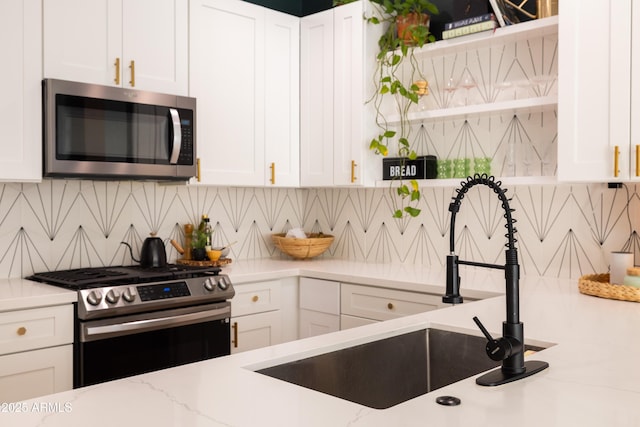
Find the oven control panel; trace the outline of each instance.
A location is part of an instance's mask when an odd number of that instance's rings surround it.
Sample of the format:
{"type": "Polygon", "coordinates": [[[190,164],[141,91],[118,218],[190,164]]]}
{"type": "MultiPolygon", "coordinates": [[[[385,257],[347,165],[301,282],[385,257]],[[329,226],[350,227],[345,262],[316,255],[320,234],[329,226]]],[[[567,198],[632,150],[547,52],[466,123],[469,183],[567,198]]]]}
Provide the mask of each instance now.
{"type": "Polygon", "coordinates": [[[213,302],[229,300],[235,295],[235,291],[228,276],[223,274],[213,275],[176,280],[139,284],[111,286],[107,285],[95,288],[78,291],[78,317],[84,320],[133,313],[150,310],[157,310],[213,302]]]}

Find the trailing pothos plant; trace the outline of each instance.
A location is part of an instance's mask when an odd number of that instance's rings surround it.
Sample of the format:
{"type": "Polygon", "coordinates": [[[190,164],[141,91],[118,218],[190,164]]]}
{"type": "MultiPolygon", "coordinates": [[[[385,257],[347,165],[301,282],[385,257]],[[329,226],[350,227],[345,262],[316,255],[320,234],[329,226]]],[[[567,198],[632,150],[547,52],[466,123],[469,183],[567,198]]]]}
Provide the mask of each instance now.
{"type": "MultiPolygon", "coordinates": [[[[417,156],[409,141],[411,130],[408,115],[411,106],[418,103],[420,97],[428,93],[427,83],[420,70],[418,62],[414,54],[414,49],[421,47],[426,43],[435,41],[435,37],[429,32],[428,22],[419,21],[415,24],[410,24],[399,36],[398,31],[398,22],[413,16],[426,14],[431,16],[438,13],[437,7],[428,0],[369,0],[376,10],[371,16],[364,16],[369,24],[383,25],[384,30],[378,41],[379,48],[376,71],[374,75],[375,93],[369,101],[374,104],[376,113],[376,123],[380,129],[379,135],[371,140],[369,148],[377,154],[384,156],[389,155],[389,147],[394,140],[397,144],[396,156],[402,159],[403,165],[406,160],[415,160],[417,156]],[[400,117],[392,127],[385,115],[383,104],[388,98],[394,107],[392,114],[400,117]],[[405,84],[401,77],[410,83],[405,84]]],[[[396,191],[399,199],[393,198],[393,216],[398,219],[408,215],[412,217],[419,215],[420,211],[417,207],[420,197],[420,189],[417,180],[410,180],[408,184],[401,179],[396,191]]]]}

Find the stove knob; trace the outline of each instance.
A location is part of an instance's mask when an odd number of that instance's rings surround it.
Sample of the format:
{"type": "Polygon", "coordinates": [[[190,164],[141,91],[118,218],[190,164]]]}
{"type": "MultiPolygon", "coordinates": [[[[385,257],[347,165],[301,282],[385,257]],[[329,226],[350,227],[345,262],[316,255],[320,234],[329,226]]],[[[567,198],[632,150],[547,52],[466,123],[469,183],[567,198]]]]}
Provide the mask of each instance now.
{"type": "Polygon", "coordinates": [[[134,287],[129,287],[124,291],[123,296],[123,298],[125,301],[130,303],[134,301],[136,297],[136,291],[134,287]]]}
{"type": "Polygon", "coordinates": [[[211,292],[215,290],[215,281],[211,278],[207,278],[204,283],[204,287],[207,291],[211,292]]]}
{"type": "Polygon", "coordinates": [[[218,287],[222,290],[226,290],[228,288],[229,284],[226,278],[227,277],[221,276],[220,275],[218,283],[218,287]]]}
{"type": "Polygon", "coordinates": [[[115,304],[119,301],[120,297],[120,293],[116,290],[112,289],[107,292],[107,293],[105,298],[108,303],[115,304]]]}
{"type": "Polygon", "coordinates": [[[87,302],[91,305],[95,306],[99,305],[102,299],[102,293],[98,290],[93,290],[88,294],[87,298],[87,302]]]}

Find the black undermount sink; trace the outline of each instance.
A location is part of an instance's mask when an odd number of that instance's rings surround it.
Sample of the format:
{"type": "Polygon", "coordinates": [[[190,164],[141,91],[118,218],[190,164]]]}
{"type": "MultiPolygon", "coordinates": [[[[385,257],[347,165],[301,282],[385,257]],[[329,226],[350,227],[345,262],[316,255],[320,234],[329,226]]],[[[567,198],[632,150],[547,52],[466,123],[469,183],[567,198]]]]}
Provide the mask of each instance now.
{"type": "MultiPolygon", "coordinates": [[[[259,373],[373,408],[384,409],[498,366],[501,364],[488,358],[485,351],[486,338],[437,329],[429,328],[327,353],[258,370],[259,373]]],[[[525,346],[527,350],[541,351],[541,347],[525,346]]]]}

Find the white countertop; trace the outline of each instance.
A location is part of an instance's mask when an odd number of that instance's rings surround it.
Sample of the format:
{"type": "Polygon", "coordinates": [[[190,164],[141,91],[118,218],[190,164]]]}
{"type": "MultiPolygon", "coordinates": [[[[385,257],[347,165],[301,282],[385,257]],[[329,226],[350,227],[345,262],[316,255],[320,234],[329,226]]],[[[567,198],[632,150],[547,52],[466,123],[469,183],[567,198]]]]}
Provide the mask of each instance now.
{"type": "Polygon", "coordinates": [[[56,305],[74,303],[77,299],[77,292],[24,279],[16,278],[14,279],[0,279],[0,312],[56,305]]]}
{"type": "MultiPolygon", "coordinates": [[[[602,299],[579,294],[576,280],[524,278],[520,282],[520,306],[526,341],[531,344],[557,344],[531,357],[549,362],[550,368],[527,379],[497,387],[483,387],[476,385],[473,377],[384,410],[373,409],[258,374],[251,370],[432,326],[480,335],[471,318],[477,314],[493,335],[498,335],[505,316],[504,297],[500,296],[412,316],[161,371],[26,401],[10,408],[0,406],[0,424],[15,426],[114,426],[333,426],[508,426],[640,426],[640,338],[640,304],[602,299]],[[443,407],[434,402],[439,395],[454,395],[463,401],[458,407],[443,407]]],[[[303,262],[265,260],[232,264],[224,269],[235,284],[298,275],[370,284],[389,285],[403,289],[443,292],[444,273],[417,266],[382,265],[318,260],[303,262]]],[[[504,292],[503,272],[462,267],[462,287],[470,297],[504,292]]]]}

